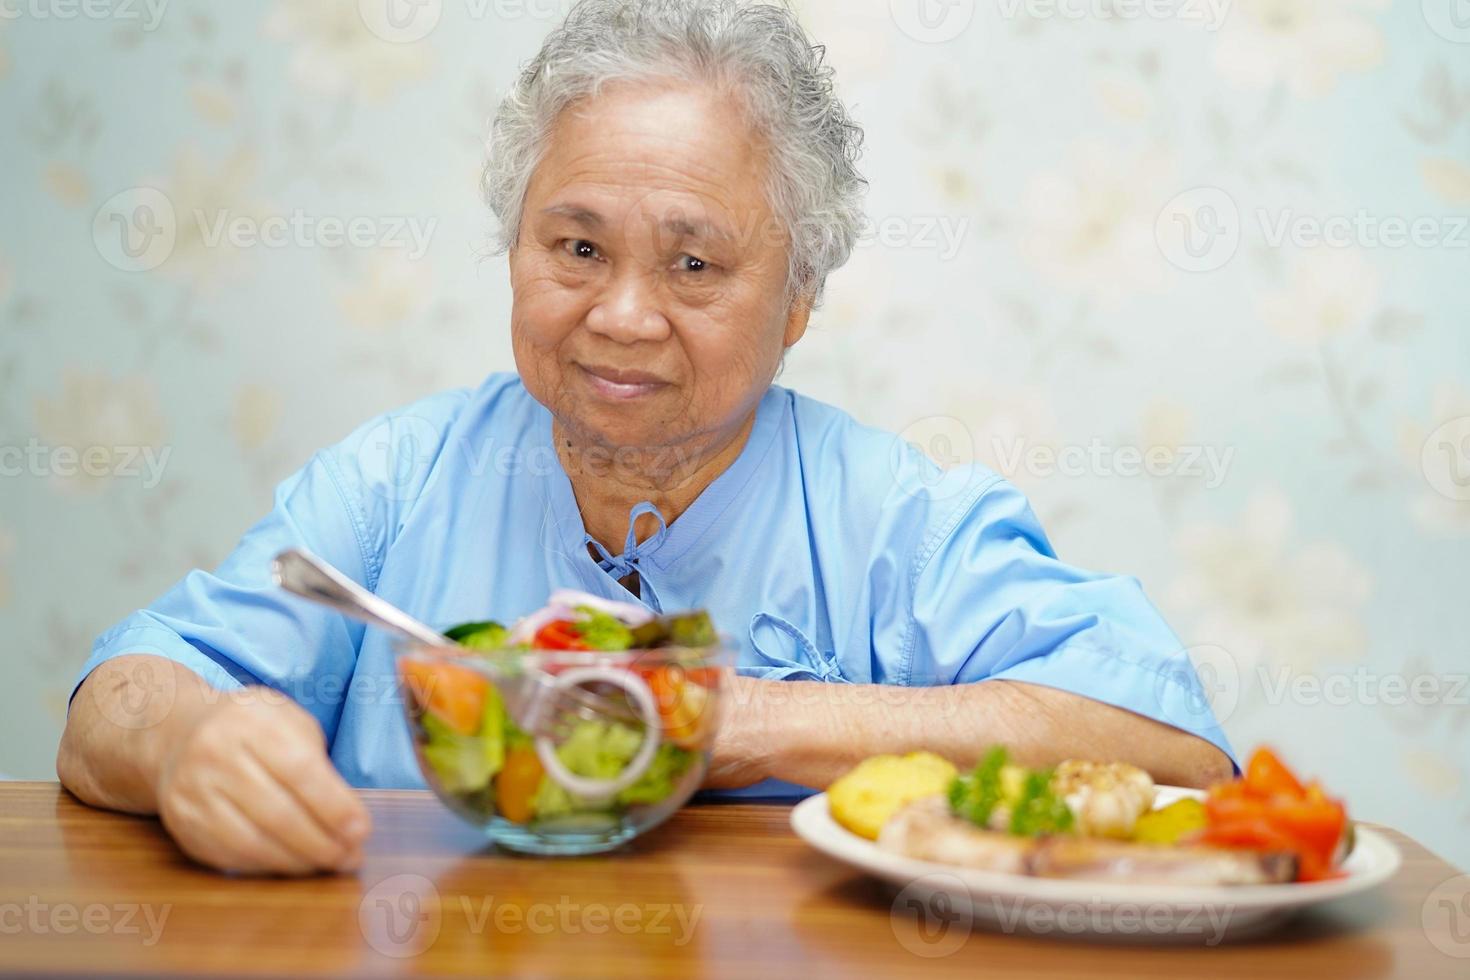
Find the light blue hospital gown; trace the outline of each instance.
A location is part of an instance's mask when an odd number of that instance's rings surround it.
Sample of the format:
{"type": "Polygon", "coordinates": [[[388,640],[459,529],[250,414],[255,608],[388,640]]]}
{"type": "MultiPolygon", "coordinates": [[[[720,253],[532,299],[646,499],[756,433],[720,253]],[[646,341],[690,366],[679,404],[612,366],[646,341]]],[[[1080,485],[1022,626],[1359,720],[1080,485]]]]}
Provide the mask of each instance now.
{"type": "MultiPolygon", "coordinates": [[[[551,417],[512,374],[496,374],[476,389],[442,392],[368,422],[341,443],[321,451],[276,490],[274,506],[215,572],[194,570],[169,592],[100,636],[77,682],[104,660],[132,652],[159,654],[190,667],[219,689],[262,683],[289,693],[321,722],[339,772],[358,787],[421,787],[393,676],[389,638],[274,587],[270,559],[285,547],[306,547],[412,615],[441,627],[484,617],[509,620],[540,607],[554,588],[566,587],[637,602],[617,581],[636,567],[645,603],[663,611],[702,606],[738,644],[738,670],[754,677],[921,686],[1013,679],[1076,692],[1194,732],[1230,753],[1182,645],[1145,597],[1136,579],[1086,572],[1059,561],[1022,494],[982,467],[941,470],[898,437],[860,425],[837,409],[774,385],[762,398],[748,443],[736,459],[677,520],[640,546],[593,558],[570,484],[551,447],[551,417]]],[[[798,792],[795,787],[769,781],[748,791],[762,796],[798,792]]]]}

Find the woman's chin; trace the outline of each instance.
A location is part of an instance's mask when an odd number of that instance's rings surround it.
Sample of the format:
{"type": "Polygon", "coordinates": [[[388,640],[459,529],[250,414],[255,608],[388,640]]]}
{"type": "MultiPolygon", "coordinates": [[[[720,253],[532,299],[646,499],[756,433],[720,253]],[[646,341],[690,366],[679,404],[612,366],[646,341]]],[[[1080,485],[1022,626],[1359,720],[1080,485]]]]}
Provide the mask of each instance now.
{"type": "Polygon", "coordinates": [[[612,454],[638,452],[665,444],[669,441],[670,431],[665,417],[650,411],[647,406],[622,405],[612,406],[585,403],[578,405],[570,418],[563,418],[563,426],[576,442],[589,450],[594,446],[599,454],[612,454]]]}

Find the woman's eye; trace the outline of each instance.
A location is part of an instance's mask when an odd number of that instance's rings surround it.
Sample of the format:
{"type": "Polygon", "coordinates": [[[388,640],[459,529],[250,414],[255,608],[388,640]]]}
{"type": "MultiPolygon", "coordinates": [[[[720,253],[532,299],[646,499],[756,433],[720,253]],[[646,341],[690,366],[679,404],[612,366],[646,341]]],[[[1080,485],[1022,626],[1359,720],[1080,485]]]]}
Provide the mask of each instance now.
{"type": "Polygon", "coordinates": [[[568,253],[578,258],[595,259],[600,256],[595,245],[585,240],[568,240],[563,247],[568,253]]]}
{"type": "Polygon", "coordinates": [[[702,271],[707,267],[707,263],[703,259],[687,254],[680,256],[677,262],[677,267],[679,271],[688,272],[697,272],[702,271]]]}

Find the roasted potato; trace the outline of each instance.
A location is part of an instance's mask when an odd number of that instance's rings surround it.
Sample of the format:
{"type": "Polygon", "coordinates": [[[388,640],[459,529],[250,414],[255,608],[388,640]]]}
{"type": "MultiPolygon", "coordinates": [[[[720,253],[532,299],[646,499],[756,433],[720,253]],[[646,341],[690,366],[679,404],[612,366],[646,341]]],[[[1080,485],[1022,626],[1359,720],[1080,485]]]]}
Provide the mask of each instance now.
{"type": "Polygon", "coordinates": [[[919,798],[944,794],[957,774],[956,768],[943,758],[928,752],[915,752],[903,756],[881,755],[866,759],[828,787],[827,794],[830,812],[837,822],[854,833],[875,841],[884,823],[906,804],[919,798]]]}

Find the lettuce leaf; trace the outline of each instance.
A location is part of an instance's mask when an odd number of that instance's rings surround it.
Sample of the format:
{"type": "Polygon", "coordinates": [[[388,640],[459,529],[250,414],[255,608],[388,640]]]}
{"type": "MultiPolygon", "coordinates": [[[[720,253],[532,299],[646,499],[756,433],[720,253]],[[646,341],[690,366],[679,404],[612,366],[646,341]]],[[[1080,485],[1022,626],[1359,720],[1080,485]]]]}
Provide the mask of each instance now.
{"type": "MultiPolygon", "coordinates": [[[[673,793],[677,783],[694,760],[695,753],[668,742],[660,745],[647,771],[635,782],[610,799],[591,800],[572,794],[548,776],[543,777],[531,804],[537,819],[549,819],[576,813],[605,812],[626,806],[661,802],[673,793]]],[[[644,734],[620,723],[584,720],[578,722],[557,750],[558,759],[574,774],[588,778],[613,779],[622,773],[639,748],[644,734]]]]}
{"type": "Polygon", "coordinates": [[[446,791],[459,794],[474,792],[488,787],[494,776],[503,768],[507,744],[514,732],[519,733],[508,717],[497,689],[492,684],[487,690],[480,729],[475,736],[466,736],[454,730],[431,712],[423,712],[421,722],[425,738],[424,757],[446,791]]]}
{"type": "Polygon", "coordinates": [[[499,766],[492,767],[492,759],[480,737],[461,735],[432,714],[426,712],[421,719],[426,741],[422,751],[426,762],[447,792],[460,794],[473,792],[487,787],[499,766]]]}
{"type": "Polygon", "coordinates": [[[633,635],[630,629],[613,615],[598,610],[590,606],[577,606],[575,612],[584,617],[574,622],[574,628],[590,649],[602,651],[620,651],[630,649],[633,645],[633,635]]]}

